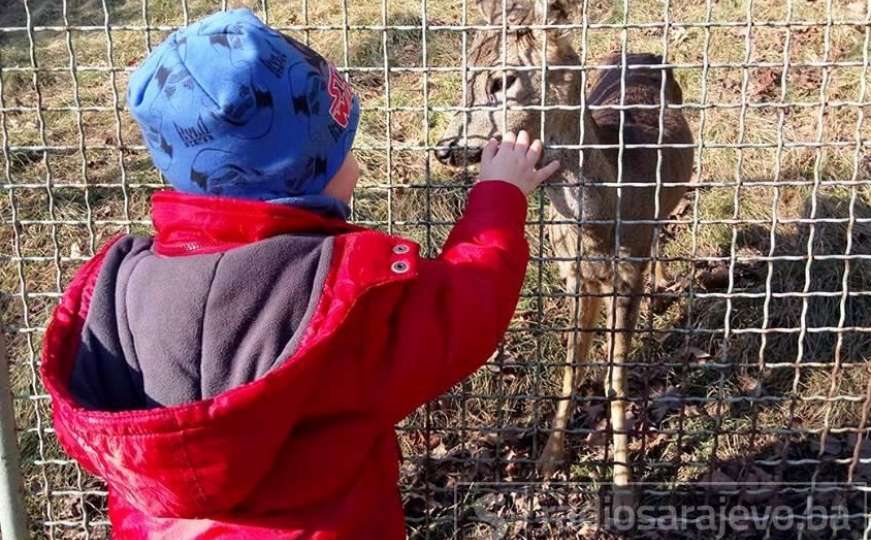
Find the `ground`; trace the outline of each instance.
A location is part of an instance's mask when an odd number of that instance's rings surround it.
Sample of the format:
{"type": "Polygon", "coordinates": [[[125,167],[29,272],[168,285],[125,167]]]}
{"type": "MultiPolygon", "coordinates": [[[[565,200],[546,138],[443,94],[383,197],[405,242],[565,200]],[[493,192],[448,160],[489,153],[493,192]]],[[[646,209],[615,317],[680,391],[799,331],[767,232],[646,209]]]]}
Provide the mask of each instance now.
{"type": "MultiPolygon", "coordinates": [[[[669,261],[672,282],[646,300],[631,362],[630,405],[637,478],[667,486],[682,482],[863,481],[870,478],[868,433],[871,351],[871,185],[868,26],[870,4],[862,1],[685,0],[632,2],[587,0],[585,14],[592,28],[571,34],[588,63],[626,42],[627,50],[666,53],[685,92],[686,112],[698,143],[695,187],[663,230],[658,256],[669,261]]],[[[123,106],[128,72],[173,27],[220,7],[220,2],[145,0],[123,2],[0,0],[0,132],[3,140],[0,248],[0,305],[11,358],[29,512],[36,537],[106,537],[104,487],[71,464],[52,438],[48,401],[35,373],[43,326],[71,272],[107,238],[122,231],[148,232],[148,196],[163,184],[149,164],[138,133],[123,106]]],[[[538,480],[533,463],[545,440],[564,358],[563,331],[576,324],[552,262],[541,215],[547,201],[538,195],[531,205],[528,228],[533,253],[522,298],[502,347],[485,368],[442,398],[417,411],[400,426],[403,495],[411,538],[449,538],[458,523],[464,537],[565,537],[566,510],[595,515],[594,497],[582,490],[555,488],[536,494],[516,483],[538,480]]],[[[268,20],[311,44],[348,71],[365,108],[356,147],[364,178],[354,204],[354,220],[416,239],[433,255],[458,216],[471,175],[442,168],[426,149],[436,143],[463,91],[460,67],[464,33],[449,27],[480,22],[475,6],[447,0],[313,1],[269,4],[268,20]]],[[[607,418],[600,380],[593,376],[582,387],[569,439],[572,459],[562,477],[594,491],[608,478],[607,418]]],[[[806,492],[780,498],[799,512],[806,492]]],[[[592,362],[604,363],[604,336],[599,337],[592,362]]],[[[249,3],[262,14],[262,2],[249,3]]]]}

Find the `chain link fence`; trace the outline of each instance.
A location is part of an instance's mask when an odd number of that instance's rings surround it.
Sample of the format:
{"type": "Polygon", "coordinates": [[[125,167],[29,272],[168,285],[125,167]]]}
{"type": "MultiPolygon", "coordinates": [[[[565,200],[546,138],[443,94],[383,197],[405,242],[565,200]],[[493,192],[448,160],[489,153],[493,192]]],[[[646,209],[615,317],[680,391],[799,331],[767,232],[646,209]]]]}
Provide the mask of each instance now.
{"type": "MultiPolygon", "coordinates": [[[[355,149],[364,174],[352,206],[354,222],[414,238],[432,256],[457,218],[474,172],[445,168],[433,157],[452,114],[469,110],[466,81],[474,72],[505,71],[506,65],[476,65],[470,51],[476,32],[558,31],[567,35],[582,60],[578,65],[539,62],[526,68],[545,75],[562,70],[593,77],[608,51],[661,54],[684,91],[682,110],[693,130],[695,157],[694,182],[672,215],[658,222],[662,231],[653,257],[667,264],[671,278],[645,288],[639,330],[630,355],[627,406],[634,479],[641,488],[639,502],[674,507],[702,499],[729,508],[776,504],[804,527],[783,534],[770,514],[753,521],[749,532],[726,527],[727,538],[868,538],[864,485],[871,477],[871,372],[871,125],[868,121],[871,2],[864,0],[580,0],[569,2],[570,22],[556,26],[484,24],[474,0],[347,0],[239,3],[202,0],[0,0],[0,185],[0,301],[23,482],[23,509],[35,538],[108,538],[105,487],[66,457],[54,439],[49,402],[38,376],[41,341],[47,319],[73,272],[103,242],[119,232],[149,233],[149,196],[165,185],[152,166],[124,102],[127,77],[141,59],[172,30],[217,9],[247,5],[273,26],[315,47],[339,66],[362,96],[363,114],[355,149]],[[816,505],[839,508],[846,525],[815,530],[805,519],[816,505]]],[[[602,521],[599,491],[611,475],[610,425],[601,373],[594,369],[576,390],[568,433],[569,459],[553,482],[543,484],[535,466],[549,432],[565,357],[567,332],[580,330],[574,292],[564,288],[550,243],[549,201],[541,193],[532,199],[527,227],[533,253],[517,313],[499,351],[478,373],[404,421],[398,429],[403,455],[401,488],[410,538],[580,538],[602,521]]],[[[581,110],[580,102],[552,102],[542,94],[536,108],[546,137],[555,110],[581,110]]],[[[615,538],[689,538],[638,522],[615,538]]],[[[605,320],[597,322],[590,364],[606,365],[605,320]]],[[[494,0],[507,13],[518,2],[494,0]]],[[[699,527],[690,515],[674,523],[699,527]]]]}

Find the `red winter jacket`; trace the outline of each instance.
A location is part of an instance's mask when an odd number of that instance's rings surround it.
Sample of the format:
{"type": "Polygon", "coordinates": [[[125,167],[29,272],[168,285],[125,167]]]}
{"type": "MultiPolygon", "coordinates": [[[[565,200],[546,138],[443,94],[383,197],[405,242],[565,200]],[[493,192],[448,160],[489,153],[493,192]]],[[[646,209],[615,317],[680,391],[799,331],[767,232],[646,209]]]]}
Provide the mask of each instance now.
{"type": "Polygon", "coordinates": [[[42,375],[53,401],[54,425],[61,444],[84,468],[108,482],[109,512],[115,538],[203,539],[210,538],[404,538],[403,512],[397,487],[399,454],[393,424],[476,370],[494,352],[515,308],[529,253],[524,236],[526,199],[517,188],[503,182],[484,182],[471,190],[464,217],[457,223],[437,260],[419,258],[417,247],[407,240],[329,220],[305,211],[269,204],[161,192],[153,198],[154,250],[161,258],[225,252],[281,235],[319,233],[333,236],[332,255],[320,298],[293,354],[261,378],[199,401],[183,405],[113,412],[85,409],[70,390],[70,379],[98,276],[112,241],[78,271],[55,312],[46,334],[42,375]]]}

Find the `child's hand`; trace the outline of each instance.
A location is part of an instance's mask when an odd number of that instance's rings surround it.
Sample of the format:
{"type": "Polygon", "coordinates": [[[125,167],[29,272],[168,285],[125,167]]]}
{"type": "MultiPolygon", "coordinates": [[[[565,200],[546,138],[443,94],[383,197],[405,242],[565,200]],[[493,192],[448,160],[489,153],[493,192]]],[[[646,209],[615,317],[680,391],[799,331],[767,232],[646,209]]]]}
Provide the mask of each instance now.
{"type": "Polygon", "coordinates": [[[542,153],[542,143],[537,138],[530,146],[528,132],[520,131],[516,138],[513,132],[504,133],[501,144],[494,138],[489,141],[482,151],[479,181],[498,180],[510,183],[518,187],[525,195],[529,195],[543,182],[556,172],[560,165],[558,161],[554,161],[539,169],[534,168],[542,153]]]}

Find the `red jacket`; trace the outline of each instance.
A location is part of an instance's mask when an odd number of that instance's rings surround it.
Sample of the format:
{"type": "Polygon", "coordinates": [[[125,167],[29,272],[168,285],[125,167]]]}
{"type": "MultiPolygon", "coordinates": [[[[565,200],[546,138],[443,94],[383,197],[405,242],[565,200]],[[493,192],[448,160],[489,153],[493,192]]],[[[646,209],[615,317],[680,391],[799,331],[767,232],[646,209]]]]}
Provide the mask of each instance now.
{"type": "Polygon", "coordinates": [[[79,406],[69,390],[69,380],[94,286],[109,245],[80,269],[62,298],[46,333],[42,375],[52,400],[56,433],[66,452],[108,483],[110,517],[115,538],[203,539],[208,538],[404,538],[403,512],[397,486],[399,454],[393,424],[476,370],[494,352],[515,308],[529,253],[524,234],[526,199],[518,189],[504,182],[485,182],[472,189],[464,216],[455,226],[438,259],[419,258],[417,246],[406,240],[278,205],[161,192],[153,197],[156,253],[169,257],[222,251],[281,234],[320,232],[335,235],[332,259],[322,296],[295,353],[282,365],[256,381],[191,404],[145,410],[110,412],[89,410],[79,406]]]}

